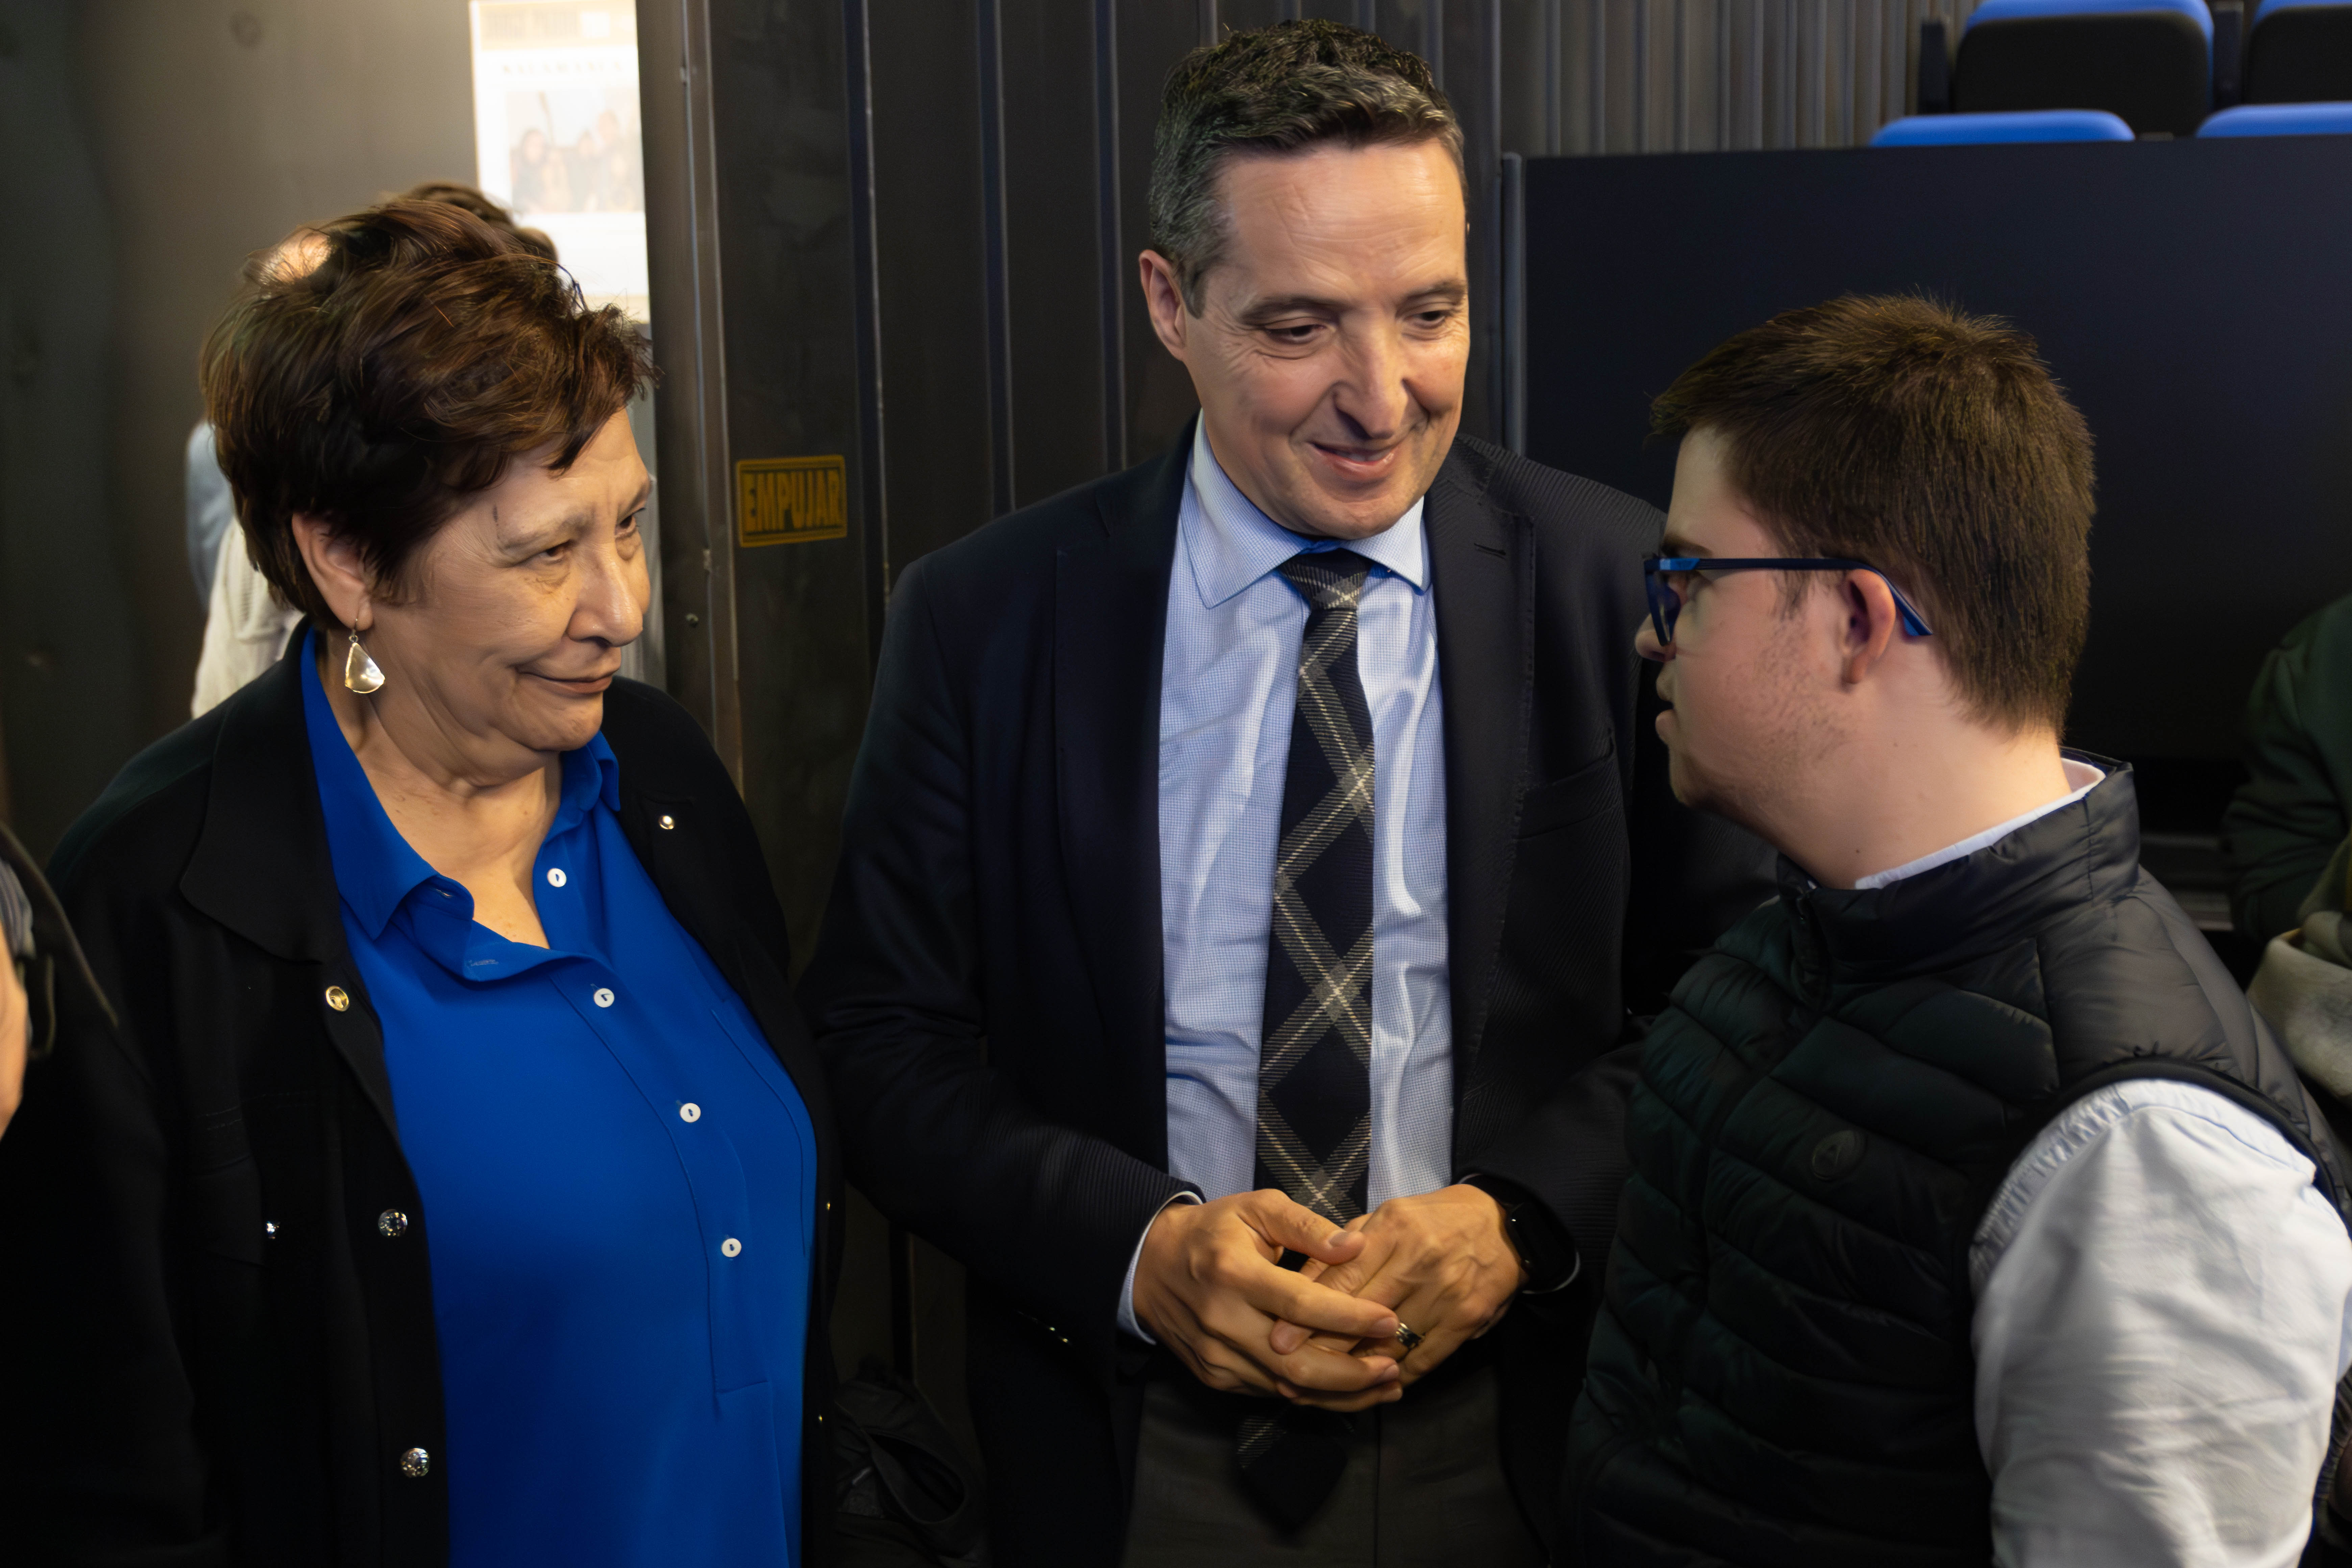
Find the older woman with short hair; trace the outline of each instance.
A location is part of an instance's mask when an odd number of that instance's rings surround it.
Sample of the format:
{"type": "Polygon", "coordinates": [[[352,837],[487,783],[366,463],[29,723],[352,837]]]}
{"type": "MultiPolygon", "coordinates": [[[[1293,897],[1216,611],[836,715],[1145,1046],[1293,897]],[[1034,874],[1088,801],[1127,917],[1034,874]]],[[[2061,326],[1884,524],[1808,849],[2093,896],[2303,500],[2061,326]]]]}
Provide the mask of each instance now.
{"type": "Polygon", "coordinates": [[[454,206],[399,201],[317,227],[298,267],[262,265],[206,347],[205,395],[255,563],[309,618],[293,658],[134,761],[68,836],[53,869],[122,1026],[60,1039],[0,1153],[0,1513],[33,1562],[779,1564],[803,1561],[830,1509],[821,1429],[836,1170],[818,1070],[790,993],[784,925],[743,806],[698,728],[660,692],[614,678],[650,595],[637,520],[649,489],[623,408],[650,371],[642,338],[613,310],[589,310],[561,270],[454,206]]]}

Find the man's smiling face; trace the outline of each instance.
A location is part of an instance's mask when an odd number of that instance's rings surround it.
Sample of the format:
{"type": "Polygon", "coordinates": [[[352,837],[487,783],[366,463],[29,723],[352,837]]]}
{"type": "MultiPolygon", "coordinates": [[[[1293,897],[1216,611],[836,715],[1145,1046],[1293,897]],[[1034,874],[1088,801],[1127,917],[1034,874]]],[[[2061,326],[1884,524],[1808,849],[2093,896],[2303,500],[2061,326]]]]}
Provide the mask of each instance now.
{"type": "Polygon", "coordinates": [[[1332,142],[1299,153],[1232,156],[1218,176],[1226,218],[1226,240],[1215,262],[1194,284],[1196,314],[1153,280],[1154,254],[1144,260],[1158,334],[1192,374],[1213,452],[1228,475],[1272,521],[1298,532],[1349,540],[1386,530],[1429,489],[1457,432],[1469,345],[1465,209],[1458,170],[1442,142],[1350,147],[1332,142]]]}

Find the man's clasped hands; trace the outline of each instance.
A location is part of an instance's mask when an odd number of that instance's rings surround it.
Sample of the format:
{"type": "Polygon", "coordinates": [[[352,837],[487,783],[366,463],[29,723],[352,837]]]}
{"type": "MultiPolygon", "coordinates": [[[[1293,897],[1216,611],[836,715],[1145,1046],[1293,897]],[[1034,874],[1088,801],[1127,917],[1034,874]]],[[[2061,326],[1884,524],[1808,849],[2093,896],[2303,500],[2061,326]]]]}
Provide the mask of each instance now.
{"type": "Polygon", "coordinates": [[[1274,1189],[1250,1191],[1208,1203],[1168,1205],[1148,1230],[1135,1271],[1133,1302],[1137,1320],[1213,1388],[1257,1394],[1348,1414],[1398,1400],[1412,1384],[1497,1322],[1524,1280],[1500,1205],[1480,1188],[1456,1184],[1418,1196],[1393,1198],[1340,1227],[1274,1189]],[[1279,1266],[1286,1249],[1307,1259],[1295,1271],[1279,1266]]]}

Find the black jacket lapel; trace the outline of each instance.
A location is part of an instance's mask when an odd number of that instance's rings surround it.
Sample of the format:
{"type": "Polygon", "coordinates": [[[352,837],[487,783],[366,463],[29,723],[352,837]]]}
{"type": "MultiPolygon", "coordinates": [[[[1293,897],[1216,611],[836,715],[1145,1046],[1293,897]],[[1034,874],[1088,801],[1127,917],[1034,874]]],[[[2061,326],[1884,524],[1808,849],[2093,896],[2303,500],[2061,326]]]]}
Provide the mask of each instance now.
{"type": "MultiPolygon", "coordinates": [[[[1157,1058],[1161,1031],[1161,946],[1157,794],[1157,742],[1167,602],[1191,436],[1187,434],[1162,459],[1105,481],[1096,495],[1103,532],[1057,550],[1055,614],[1054,694],[1060,837],[1067,892],[1088,962],[1107,1041],[1114,1051],[1151,1049],[1153,1085],[1164,1085],[1157,1058]]],[[[1164,1088],[1136,1122],[1136,1136],[1165,1164],[1164,1088]]]]}
{"type": "Polygon", "coordinates": [[[320,964],[318,1005],[327,1032],[387,1127],[397,1127],[380,1034],[347,948],[308,736],[303,694],[305,624],[295,632],[289,655],[224,704],[202,834],[181,881],[181,891],[196,909],[279,959],[320,964]],[[362,1005],[336,1011],[324,999],[327,986],[339,985],[362,1005]]]}
{"type": "Polygon", "coordinates": [[[1449,964],[1457,1103],[1473,1076],[1498,957],[1525,773],[1533,695],[1534,538],[1529,521],[1496,508],[1457,453],[1450,457],[1428,495],[1424,516],[1437,625],[1445,752],[1449,964]]]}

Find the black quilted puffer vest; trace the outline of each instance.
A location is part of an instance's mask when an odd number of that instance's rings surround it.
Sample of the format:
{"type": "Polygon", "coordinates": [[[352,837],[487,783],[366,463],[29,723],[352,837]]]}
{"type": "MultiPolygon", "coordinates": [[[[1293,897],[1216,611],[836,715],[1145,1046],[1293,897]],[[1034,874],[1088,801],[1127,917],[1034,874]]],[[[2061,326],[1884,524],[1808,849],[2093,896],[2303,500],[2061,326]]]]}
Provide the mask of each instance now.
{"type": "Polygon", "coordinates": [[[2010,1164],[2035,1132],[2072,1100],[2117,1079],[2165,1076],[2213,1089],[2264,1116],[2318,1164],[2320,1183],[2343,1205],[2336,1151],[2287,1058],[2174,900],[2140,870],[2134,784],[2123,766],[2086,757],[2109,773],[2087,796],[1962,859],[1874,891],[1819,889],[1784,864],[1781,898],[1737,925],[1683,980],[1647,1042],[1627,1129],[1633,1164],[1571,1442],[1563,1500],[1566,1561],[1603,1568],[1724,1563],[1794,1568],[1980,1568],[1990,1561],[1989,1483],[1974,1433],[1969,1247],[1977,1223],[2010,1164]]]}

